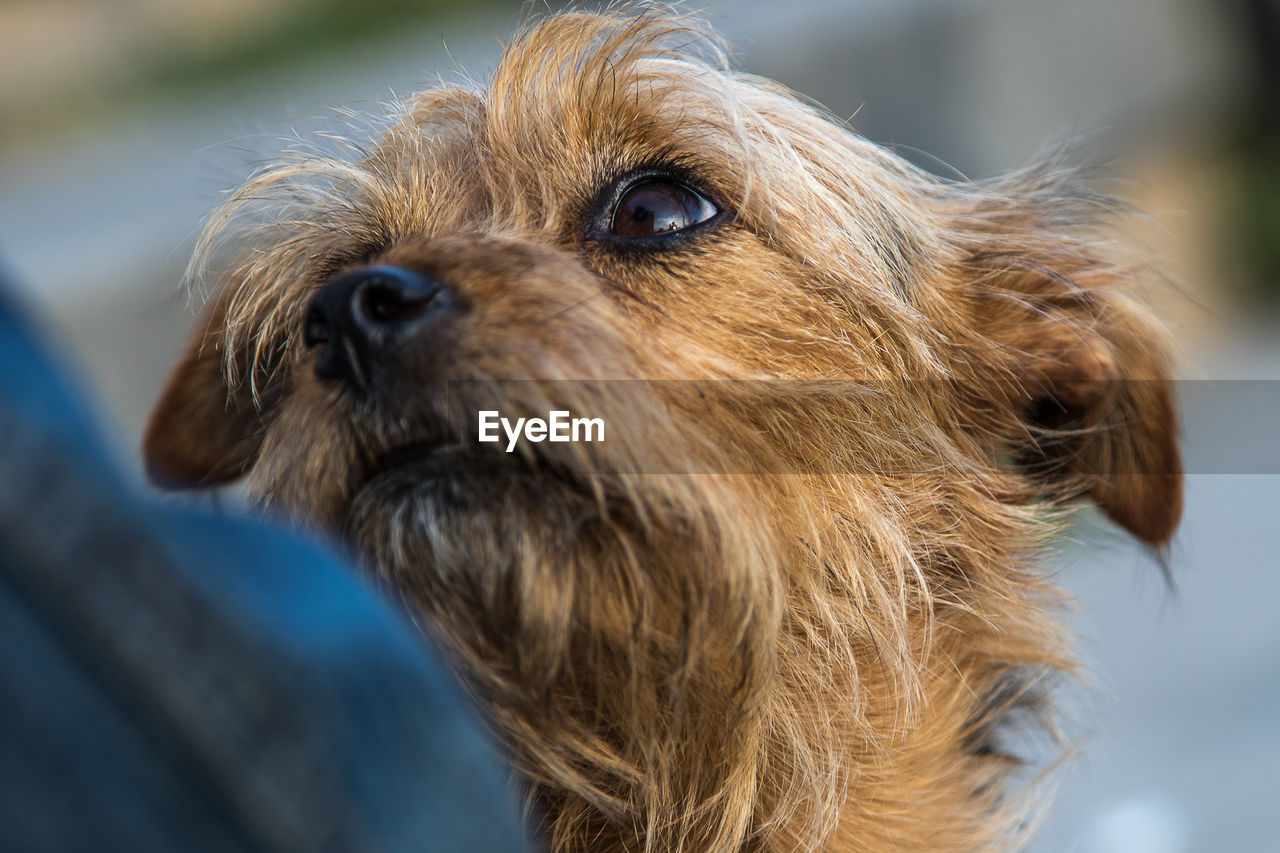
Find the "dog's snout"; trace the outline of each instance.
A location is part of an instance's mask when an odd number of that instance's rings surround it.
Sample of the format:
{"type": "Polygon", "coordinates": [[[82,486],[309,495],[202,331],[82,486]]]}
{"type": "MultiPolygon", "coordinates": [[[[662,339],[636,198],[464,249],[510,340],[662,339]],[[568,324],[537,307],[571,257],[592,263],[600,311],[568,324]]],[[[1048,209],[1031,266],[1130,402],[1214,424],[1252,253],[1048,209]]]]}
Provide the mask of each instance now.
{"type": "Polygon", "coordinates": [[[309,347],[324,346],[315,363],[315,371],[321,379],[353,381],[362,387],[366,382],[368,363],[398,346],[402,337],[437,315],[453,303],[450,291],[440,282],[420,272],[396,266],[372,266],[338,276],[325,285],[310,302],[304,324],[304,343],[309,347]]]}

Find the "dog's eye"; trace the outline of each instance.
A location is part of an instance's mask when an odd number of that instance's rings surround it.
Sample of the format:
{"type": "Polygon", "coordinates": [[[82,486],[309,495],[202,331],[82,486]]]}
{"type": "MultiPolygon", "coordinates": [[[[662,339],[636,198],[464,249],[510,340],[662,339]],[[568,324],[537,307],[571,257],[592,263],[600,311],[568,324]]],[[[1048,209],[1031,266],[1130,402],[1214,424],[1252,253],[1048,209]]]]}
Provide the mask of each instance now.
{"type": "Polygon", "coordinates": [[[613,210],[610,225],[611,233],[624,238],[635,239],[658,237],[686,230],[710,220],[720,212],[716,206],[697,192],[682,184],[670,180],[655,178],[636,183],[621,194],[613,210]]]}

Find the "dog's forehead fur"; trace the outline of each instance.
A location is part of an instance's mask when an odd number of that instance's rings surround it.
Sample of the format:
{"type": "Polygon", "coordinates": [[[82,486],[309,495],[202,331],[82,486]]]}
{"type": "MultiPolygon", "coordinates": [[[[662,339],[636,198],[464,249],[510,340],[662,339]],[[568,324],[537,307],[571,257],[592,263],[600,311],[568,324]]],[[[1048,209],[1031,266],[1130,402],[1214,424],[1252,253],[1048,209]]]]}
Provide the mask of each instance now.
{"type": "MultiPolygon", "coordinates": [[[[487,85],[439,88],[414,97],[402,136],[394,132],[387,142],[396,161],[390,174],[402,181],[405,167],[423,154],[422,140],[450,141],[446,161],[467,163],[469,183],[480,190],[482,219],[558,237],[576,228],[575,216],[607,183],[642,165],[683,166],[732,201],[743,225],[782,233],[799,224],[823,234],[855,217],[866,229],[878,226],[916,231],[921,224],[902,222],[911,206],[902,204],[904,170],[900,161],[831,123],[820,112],[769,81],[731,70],[716,36],[695,20],[642,16],[628,19],[579,14],[558,16],[528,29],[507,49],[487,85]]],[[[427,195],[456,192],[456,181],[428,190],[427,195]]]]}

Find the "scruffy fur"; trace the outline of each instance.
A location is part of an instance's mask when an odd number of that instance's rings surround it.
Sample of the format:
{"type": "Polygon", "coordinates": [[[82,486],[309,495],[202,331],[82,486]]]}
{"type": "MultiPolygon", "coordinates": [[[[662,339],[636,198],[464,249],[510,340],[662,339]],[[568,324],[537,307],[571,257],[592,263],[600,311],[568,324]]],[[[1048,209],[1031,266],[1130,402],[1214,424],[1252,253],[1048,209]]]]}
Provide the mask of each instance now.
{"type": "Polygon", "coordinates": [[[209,227],[193,270],[229,256],[199,329],[157,406],[144,445],[150,474],[167,487],[206,487],[247,474],[260,503],[347,537],[370,570],[404,598],[480,699],[528,793],[535,830],[554,851],[989,850],[1021,845],[1026,802],[1005,784],[1016,763],[1000,737],[1007,721],[1038,710],[1047,685],[1073,662],[1050,612],[1060,595],[1032,569],[1066,503],[1088,497],[1142,542],[1158,547],[1171,537],[1181,512],[1181,476],[1165,337],[1130,294],[1137,271],[1115,264],[1094,227],[1109,206],[1053,163],[983,184],[944,182],[923,173],[771,82],[729,69],[721,44],[699,21],[655,9],[554,15],[524,28],[486,84],[441,84],[400,103],[377,146],[349,157],[301,153],[252,176],[209,227]],[[374,263],[426,270],[456,293],[466,308],[407,345],[361,394],[318,377],[302,331],[308,303],[334,275],[374,263]],[[603,192],[641,166],[696,186],[724,212],[720,221],[649,251],[620,248],[588,233],[603,192]],[[477,409],[535,414],[561,408],[604,418],[610,431],[603,445],[527,444],[519,454],[474,442],[477,409]]]}

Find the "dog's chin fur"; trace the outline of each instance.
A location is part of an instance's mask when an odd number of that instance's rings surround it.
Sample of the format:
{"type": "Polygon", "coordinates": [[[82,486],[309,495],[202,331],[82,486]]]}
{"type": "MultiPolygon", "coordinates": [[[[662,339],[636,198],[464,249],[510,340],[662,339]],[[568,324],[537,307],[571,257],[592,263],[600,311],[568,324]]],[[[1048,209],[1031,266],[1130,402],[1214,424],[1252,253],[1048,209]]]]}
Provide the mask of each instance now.
{"type": "Polygon", "coordinates": [[[529,795],[537,830],[555,850],[986,850],[1021,844],[1029,800],[1006,784],[1016,763],[1002,735],[1006,725],[1043,717],[1045,688],[1073,663],[1049,611],[1060,596],[1032,570],[1068,501],[1087,497],[1142,541],[1158,547],[1172,535],[1180,510],[1180,470],[1165,337],[1127,293],[1139,272],[1111,262],[1093,227],[1108,206],[1053,163],[986,185],[940,183],[772,84],[728,69],[717,41],[696,21],[653,10],[553,16],[522,31],[487,85],[441,85],[400,104],[383,140],[353,161],[308,154],[253,176],[211,226],[201,257],[228,234],[240,248],[148,427],[146,450],[152,476],[171,485],[202,485],[247,473],[261,502],[349,537],[368,567],[410,605],[480,699],[529,795]],[[332,275],[373,263],[421,269],[448,284],[464,307],[355,390],[318,379],[300,328],[309,300],[332,275]],[[722,211],[718,218],[653,247],[620,243],[601,231],[601,201],[624,175],[654,169],[697,188],[722,211]],[[602,445],[542,444],[513,453],[471,441],[478,409],[537,414],[560,409],[602,418],[610,431],[602,445]]]}

